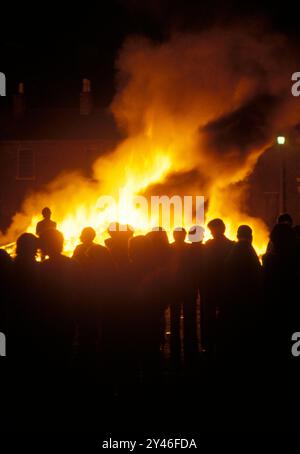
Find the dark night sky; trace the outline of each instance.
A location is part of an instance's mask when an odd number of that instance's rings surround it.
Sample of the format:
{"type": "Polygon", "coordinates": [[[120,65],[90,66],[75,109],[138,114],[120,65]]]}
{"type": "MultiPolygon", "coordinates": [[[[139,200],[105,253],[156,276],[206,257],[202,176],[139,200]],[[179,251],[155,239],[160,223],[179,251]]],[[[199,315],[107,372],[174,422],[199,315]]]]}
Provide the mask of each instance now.
{"type": "MultiPolygon", "coordinates": [[[[115,75],[114,64],[117,53],[128,34],[143,34],[155,40],[165,40],[173,30],[188,31],[201,30],[215,23],[227,23],[245,18],[267,20],[271,27],[290,36],[293,41],[298,40],[300,35],[298,17],[292,4],[287,2],[273,3],[228,1],[154,0],[103,0],[96,3],[92,2],[75,3],[64,8],[61,4],[40,3],[31,8],[27,3],[9,8],[2,13],[0,35],[0,70],[6,74],[8,94],[15,92],[17,82],[24,81],[31,106],[77,106],[81,78],[86,77],[91,78],[96,103],[103,106],[108,105],[113,96],[115,75]]],[[[9,100],[1,98],[2,105],[9,100]]]]}

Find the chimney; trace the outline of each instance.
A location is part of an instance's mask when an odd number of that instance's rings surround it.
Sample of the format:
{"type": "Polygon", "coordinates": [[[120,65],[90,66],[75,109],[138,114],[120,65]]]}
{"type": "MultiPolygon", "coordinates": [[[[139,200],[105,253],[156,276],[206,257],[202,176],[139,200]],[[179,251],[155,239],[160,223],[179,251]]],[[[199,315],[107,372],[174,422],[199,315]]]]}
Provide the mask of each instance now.
{"type": "Polygon", "coordinates": [[[91,113],[92,109],[92,102],[91,87],[91,83],[89,79],[84,78],[82,81],[82,91],[80,94],[80,115],[88,115],[91,113]]]}
{"type": "Polygon", "coordinates": [[[14,116],[19,117],[23,116],[25,112],[26,108],[25,98],[24,91],[24,83],[22,82],[18,84],[18,89],[17,94],[13,95],[13,112],[14,116]]]}

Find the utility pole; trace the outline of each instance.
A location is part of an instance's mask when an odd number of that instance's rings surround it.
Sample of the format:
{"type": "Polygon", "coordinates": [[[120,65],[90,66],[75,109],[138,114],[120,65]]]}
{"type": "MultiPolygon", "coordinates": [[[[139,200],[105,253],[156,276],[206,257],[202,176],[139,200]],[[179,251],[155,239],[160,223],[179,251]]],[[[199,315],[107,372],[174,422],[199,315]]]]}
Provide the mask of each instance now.
{"type": "Polygon", "coordinates": [[[286,212],[287,210],[287,204],[286,183],[286,153],[284,147],[285,141],[285,137],[283,136],[278,136],[277,138],[277,142],[280,153],[280,202],[279,206],[280,212],[281,214],[286,212]]]}

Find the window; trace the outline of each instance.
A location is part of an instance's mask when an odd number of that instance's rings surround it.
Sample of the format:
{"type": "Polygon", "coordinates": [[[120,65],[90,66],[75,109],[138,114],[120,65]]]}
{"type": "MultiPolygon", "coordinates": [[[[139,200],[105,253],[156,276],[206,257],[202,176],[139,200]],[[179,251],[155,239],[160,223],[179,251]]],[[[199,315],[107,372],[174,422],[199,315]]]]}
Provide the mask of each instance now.
{"type": "Polygon", "coordinates": [[[32,150],[28,149],[22,149],[17,151],[17,174],[16,179],[19,180],[34,180],[35,178],[35,154],[32,150]]]}

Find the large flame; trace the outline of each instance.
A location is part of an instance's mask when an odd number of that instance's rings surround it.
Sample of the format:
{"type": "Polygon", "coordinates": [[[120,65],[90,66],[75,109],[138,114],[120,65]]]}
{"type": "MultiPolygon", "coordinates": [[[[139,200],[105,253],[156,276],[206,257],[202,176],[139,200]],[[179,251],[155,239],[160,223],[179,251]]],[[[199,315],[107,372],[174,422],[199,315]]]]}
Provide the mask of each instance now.
{"type": "Polygon", "coordinates": [[[259,253],[264,252],[268,236],[267,229],[263,222],[248,215],[245,203],[247,187],[242,183],[252,171],[259,156],[273,140],[279,126],[286,127],[292,124],[291,116],[286,116],[288,102],[289,58],[284,41],[273,35],[248,32],[246,28],[234,28],[228,29],[214,29],[198,35],[176,35],[163,44],[154,44],[144,39],[132,38],[125,43],[118,60],[119,88],[111,107],[117,122],[127,133],[127,138],[109,155],[100,157],[93,165],[93,179],[89,180],[77,173],[63,175],[48,185],[44,192],[31,195],[25,201],[21,212],[15,216],[12,225],[2,242],[14,241],[19,233],[25,230],[34,233],[42,206],[50,206],[59,229],[64,233],[66,240],[66,252],[71,253],[77,243],[82,227],[91,226],[96,229],[98,242],[104,240],[109,222],[116,221],[132,225],[137,233],[145,233],[154,226],[154,221],[131,204],[131,196],[136,195],[204,195],[206,202],[206,220],[216,217],[222,217],[227,225],[227,235],[234,240],[238,225],[248,223],[254,228],[254,245],[259,253]],[[104,195],[111,196],[120,201],[118,215],[108,206],[99,206],[99,197],[104,195]]]}

